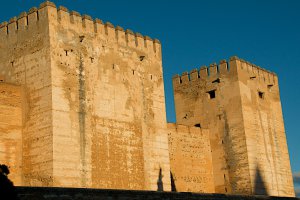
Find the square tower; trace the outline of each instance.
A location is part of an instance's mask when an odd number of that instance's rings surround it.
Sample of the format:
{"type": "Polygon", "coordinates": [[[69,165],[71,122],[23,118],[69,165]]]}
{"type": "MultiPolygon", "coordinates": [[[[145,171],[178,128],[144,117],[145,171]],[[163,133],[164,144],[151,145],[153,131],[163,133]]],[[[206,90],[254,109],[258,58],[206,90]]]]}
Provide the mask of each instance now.
{"type": "Polygon", "coordinates": [[[215,191],[219,193],[248,194],[263,194],[277,196],[294,196],[293,185],[287,145],[285,133],[279,93],[278,80],[276,75],[263,69],[235,57],[232,57],[228,63],[224,60],[218,65],[213,63],[209,68],[203,67],[199,70],[194,70],[189,73],[183,73],[182,76],[174,76],[173,81],[177,123],[190,126],[198,126],[209,129],[210,133],[210,143],[212,151],[212,156],[215,191]]]}
{"type": "MultiPolygon", "coordinates": [[[[110,23],[103,24],[98,18],[94,20],[88,15],[81,15],[64,7],[57,8],[53,3],[47,1],[41,4],[39,8],[33,8],[17,17],[12,18],[8,23],[2,23],[0,29],[0,71],[6,83],[19,85],[21,102],[19,106],[23,117],[18,122],[18,137],[22,142],[22,147],[17,143],[16,148],[22,148],[18,153],[18,157],[22,159],[15,162],[12,167],[17,169],[21,161],[20,177],[12,180],[18,185],[38,186],[77,187],[146,190],[157,190],[157,184],[158,178],[163,185],[164,190],[170,190],[169,159],[167,129],[161,55],[161,46],[159,41],[128,30],[124,31],[120,26],[115,27],[110,23]]],[[[1,154],[1,162],[7,162],[1,154]]]]}

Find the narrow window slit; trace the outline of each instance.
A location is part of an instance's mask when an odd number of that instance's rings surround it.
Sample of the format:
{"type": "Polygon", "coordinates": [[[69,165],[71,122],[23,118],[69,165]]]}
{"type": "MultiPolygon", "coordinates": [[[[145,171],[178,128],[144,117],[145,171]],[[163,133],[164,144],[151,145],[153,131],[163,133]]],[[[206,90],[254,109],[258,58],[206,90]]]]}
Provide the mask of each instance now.
{"type": "Polygon", "coordinates": [[[80,42],[82,43],[84,38],[86,37],[84,36],[79,36],[80,42]]]}
{"type": "Polygon", "coordinates": [[[217,115],[219,120],[221,120],[222,119],[222,115],[220,114],[218,115],[217,115]]]}
{"type": "Polygon", "coordinates": [[[260,91],[258,91],[258,94],[259,98],[264,99],[264,93],[260,91]]]}
{"type": "Polygon", "coordinates": [[[220,83],[220,78],[215,79],[217,80],[212,81],[212,83],[220,83]]]}
{"type": "Polygon", "coordinates": [[[145,57],[146,56],[141,56],[139,57],[141,62],[142,61],[143,61],[145,57]]]}
{"type": "Polygon", "coordinates": [[[194,125],[194,127],[198,127],[201,128],[201,124],[199,123],[198,123],[194,125]]]}
{"type": "Polygon", "coordinates": [[[214,99],[216,97],[215,90],[212,90],[207,92],[209,99],[214,99]]]}

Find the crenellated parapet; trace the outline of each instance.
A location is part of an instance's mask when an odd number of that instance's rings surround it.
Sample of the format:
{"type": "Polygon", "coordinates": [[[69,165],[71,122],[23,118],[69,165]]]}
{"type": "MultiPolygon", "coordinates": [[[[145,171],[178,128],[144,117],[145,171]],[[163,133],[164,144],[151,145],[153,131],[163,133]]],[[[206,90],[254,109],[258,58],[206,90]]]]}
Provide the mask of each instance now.
{"type": "Polygon", "coordinates": [[[213,63],[207,67],[208,66],[201,66],[200,69],[194,69],[189,72],[183,72],[181,76],[177,74],[173,77],[173,86],[184,84],[188,84],[192,82],[197,81],[212,79],[216,79],[225,76],[237,76],[242,73],[247,74],[248,78],[253,80],[255,79],[261,82],[264,82],[269,85],[273,85],[278,84],[278,79],[276,74],[249,62],[234,56],[229,59],[229,61],[225,60],[220,60],[219,64],[213,63]]]}
{"type": "Polygon", "coordinates": [[[161,42],[157,39],[153,39],[148,36],[144,36],[139,33],[135,33],[129,29],[125,29],[120,26],[115,26],[109,22],[104,22],[98,18],[94,19],[88,15],[82,15],[75,11],[69,11],[66,7],[60,6],[57,10],[57,17],[58,23],[71,27],[75,25],[76,29],[84,34],[87,33],[91,33],[99,35],[105,37],[109,41],[117,42],[118,44],[131,47],[136,48],[140,50],[152,50],[155,52],[161,52],[161,42]]]}
{"type": "Polygon", "coordinates": [[[88,15],[82,15],[75,11],[70,11],[66,8],[62,6],[57,7],[53,2],[47,1],[40,4],[39,8],[33,7],[27,12],[22,12],[18,17],[14,17],[9,20],[9,22],[2,22],[0,25],[0,38],[7,37],[14,35],[18,33],[18,31],[25,30],[29,29],[34,26],[38,23],[45,20],[55,20],[64,26],[73,26],[77,28],[80,32],[88,34],[89,33],[100,35],[110,41],[114,41],[120,44],[146,51],[151,50],[160,54],[161,50],[161,42],[157,39],[153,39],[148,36],[144,36],[139,33],[135,33],[129,29],[125,30],[120,26],[115,26],[109,22],[104,23],[101,19],[94,19],[88,15]]]}
{"type": "Polygon", "coordinates": [[[1,38],[8,37],[16,35],[19,31],[22,31],[30,29],[34,27],[36,27],[37,22],[43,22],[47,20],[48,20],[47,7],[52,7],[56,8],[55,4],[51,2],[48,1],[41,4],[40,4],[39,8],[34,7],[30,8],[28,12],[22,12],[17,18],[16,16],[10,19],[9,22],[2,22],[0,25],[0,36],[1,38]]]}

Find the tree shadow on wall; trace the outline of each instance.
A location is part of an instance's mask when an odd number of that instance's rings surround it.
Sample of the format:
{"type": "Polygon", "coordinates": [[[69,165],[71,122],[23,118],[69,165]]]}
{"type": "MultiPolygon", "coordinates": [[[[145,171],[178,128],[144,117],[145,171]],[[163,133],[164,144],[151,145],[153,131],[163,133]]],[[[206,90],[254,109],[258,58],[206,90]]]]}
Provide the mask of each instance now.
{"type": "Polygon", "coordinates": [[[157,191],[163,191],[163,183],[162,179],[163,177],[162,173],[162,169],[160,168],[158,176],[157,185],[157,191]]]}
{"type": "Polygon", "coordinates": [[[257,195],[264,195],[268,196],[268,194],[266,186],[263,178],[259,168],[257,166],[256,171],[255,183],[254,190],[254,194],[257,195]]]}
{"type": "Polygon", "coordinates": [[[170,170],[171,187],[171,191],[173,192],[177,192],[176,185],[175,184],[175,180],[173,176],[173,174],[170,170]]]}

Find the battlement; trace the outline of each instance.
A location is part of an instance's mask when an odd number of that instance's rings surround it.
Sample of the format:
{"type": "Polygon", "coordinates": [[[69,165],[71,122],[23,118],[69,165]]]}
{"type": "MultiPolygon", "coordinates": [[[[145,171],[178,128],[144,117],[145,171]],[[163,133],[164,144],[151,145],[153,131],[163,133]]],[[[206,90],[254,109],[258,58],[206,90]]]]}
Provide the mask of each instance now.
{"type": "Polygon", "coordinates": [[[194,81],[208,79],[214,79],[218,78],[222,76],[233,75],[237,75],[239,70],[248,73],[250,79],[256,79],[262,82],[269,84],[278,84],[278,79],[276,74],[249,62],[234,56],[229,59],[229,62],[225,60],[221,60],[218,65],[216,63],[212,63],[209,67],[205,66],[200,67],[200,69],[194,69],[189,72],[183,72],[181,76],[177,74],[173,77],[173,85],[187,84],[194,81]]]}
{"type": "Polygon", "coordinates": [[[30,8],[28,12],[23,12],[17,17],[12,17],[9,21],[9,22],[5,21],[0,24],[0,37],[12,36],[18,33],[18,31],[30,29],[35,26],[38,22],[48,20],[47,9],[47,7],[54,7],[55,9],[55,4],[51,2],[47,1],[45,2],[40,4],[39,8],[34,7],[30,8]]]}
{"type": "Polygon", "coordinates": [[[69,24],[71,26],[75,24],[79,31],[81,31],[84,33],[93,33],[101,35],[105,37],[111,41],[116,41],[117,43],[131,47],[135,47],[141,50],[146,50],[144,49],[152,50],[155,52],[159,52],[161,48],[160,40],[156,39],[153,39],[148,36],[144,36],[139,33],[135,33],[129,29],[125,30],[120,26],[115,26],[109,22],[103,23],[103,21],[97,18],[93,20],[91,16],[87,15],[80,15],[78,12],[74,11],[69,12],[67,8],[60,6],[57,10],[57,18],[59,23],[69,24]]]}
{"type": "Polygon", "coordinates": [[[88,33],[97,34],[103,36],[107,39],[111,41],[115,41],[119,44],[147,51],[150,50],[156,52],[161,52],[161,45],[159,39],[153,39],[148,36],[144,36],[139,33],[135,33],[129,29],[125,30],[120,26],[115,26],[109,22],[104,23],[99,19],[92,19],[92,17],[88,15],[82,15],[75,11],[69,11],[66,7],[60,6],[57,8],[55,4],[49,1],[47,1],[40,4],[39,8],[33,7],[27,12],[22,12],[18,17],[14,17],[9,20],[9,22],[2,22],[0,25],[0,37],[8,37],[16,34],[21,30],[25,30],[29,29],[36,24],[41,21],[50,20],[56,20],[65,26],[73,26],[75,25],[78,30],[83,33],[88,33]]]}

